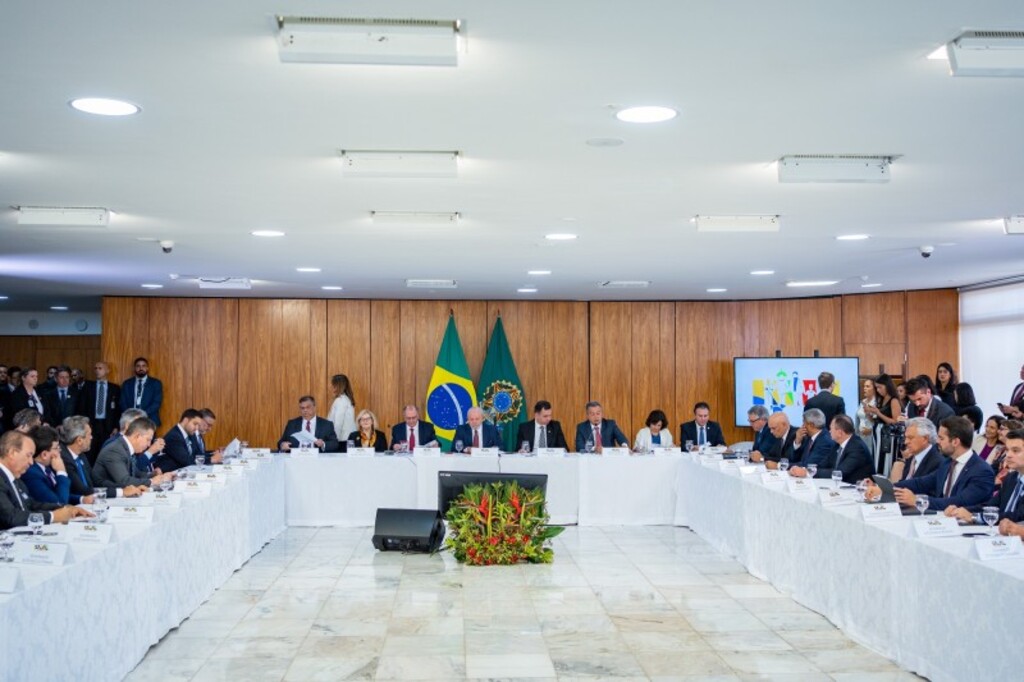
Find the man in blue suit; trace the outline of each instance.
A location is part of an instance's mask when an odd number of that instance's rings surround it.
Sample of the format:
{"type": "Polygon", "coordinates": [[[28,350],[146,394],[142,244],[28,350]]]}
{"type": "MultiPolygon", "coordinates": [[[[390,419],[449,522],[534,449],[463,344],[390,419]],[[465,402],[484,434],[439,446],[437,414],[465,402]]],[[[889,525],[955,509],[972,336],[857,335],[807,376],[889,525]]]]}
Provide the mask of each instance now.
{"type": "Polygon", "coordinates": [[[465,451],[471,454],[475,448],[501,447],[500,438],[496,427],[491,423],[484,421],[484,414],[482,409],[478,407],[471,407],[467,413],[467,423],[457,426],[452,441],[452,451],[456,450],[455,442],[460,441],[465,451]]]}
{"type": "MultiPolygon", "coordinates": [[[[77,495],[75,500],[71,500],[70,481],[60,456],[58,435],[56,430],[48,425],[41,425],[29,434],[35,445],[34,463],[22,474],[21,480],[25,485],[31,498],[39,502],[54,503],[65,505],[71,503],[77,504],[81,500],[77,495]]],[[[85,500],[91,504],[91,499],[85,500]]]]}
{"type": "Polygon", "coordinates": [[[844,414],[837,414],[833,419],[829,428],[829,434],[834,443],[825,462],[819,467],[815,478],[830,479],[834,470],[840,470],[843,475],[843,482],[851,484],[871,477],[875,472],[873,459],[864,442],[859,436],[855,436],[855,428],[851,418],[844,414]]]}
{"type": "Polygon", "coordinates": [[[970,509],[963,507],[948,507],[944,514],[969,523],[983,524],[980,512],[983,506],[994,506],[998,508],[999,521],[1008,520],[1012,523],[1024,522],[1024,430],[1015,429],[1008,432],[1006,439],[1006,463],[1011,472],[1004,480],[995,499],[987,501],[970,509]]]}
{"type": "Polygon", "coordinates": [[[190,407],[183,412],[179,422],[165,434],[163,451],[154,464],[163,472],[168,472],[194,465],[196,456],[205,456],[205,452],[199,448],[198,443],[195,438],[202,416],[201,412],[190,407]]]}
{"type": "Polygon", "coordinates": [[[768,422],[770,414],[767,408],[763,405],[754,405],[747,411],[748,422],[755,433],[751,451],[759,453],[762,455],[771,451],[777,441],[771,430],[768,426],[768,422]]]}
{"type": "Polygon", "coordinates": [[[144,410],[149,418],[158,428],[161,424],[159,414],[162,403],[162,384],[160,380],[149,376],[149,370],[148,359],[139,356],[134,362],[134,377],[125,381],[122,386],[120,395],[122,411],[131,408],[136,408],[144,410]]]}
{"type": "Polygon", "coordinates": [[[826,465],[829,456],[836,446],[829,433],[825,429],[826,417],[823,411],[815,408],[803,412],[803,423],[802,428],[798,430],[794,440],[794,451],[792,462],[801,464],[790,469],[792,475],[802,477],[808,464],[813,464],[820,467],[826,465]]]}
{"type": "Polygon", "coordinates": [[[920,494],[929,495],[929,508],[942,512],[951,506],[972,508],[991,500],[995,487],[993,469],[970,449],[974,434],[973,425],[966,417],[947,417],[940,423],[937,446],[946,458],[934,472],[925,476],[911,478],[895,484],[894,489],[896,499],[902,506],[914,507],[915,495],[920,494]]]}
{"type": "Polygon", "coordinates": [[[683,423],[680,428],[680,442],[684,447],[688,440],[698,447],[702,445],[715,446],[725,446],[726,442],[720,425],[716,422],[710,420],[710,406],[702,401],[695,404],[693,410],[694,420],[683,423]]]}
{"type": "Polygon", "coordinates": [[[578,424],[576,432],[575,442],[576,452],[584,452],[588,441],[593,444],[594,452],[601,453],[604,447],[629,447],[629,441],[617,426],[614,420],[603,420],[603,407],[596,401],[590,401],[586,405],[587,420],[578,424]]]}
{"type": "Polygon", "coordinates": [[[337,452],[340,446],[331,421],[317,417],[315,399],[310,395],[304,395],[299,400],[299,406],[300,416],[288,421],[279,440],[279,451],[288,452],[293,448],[299,448],[299,440],[291,435],[298,432],[305,432],[313,438],[313,445],[323,452],[337,452]]]}

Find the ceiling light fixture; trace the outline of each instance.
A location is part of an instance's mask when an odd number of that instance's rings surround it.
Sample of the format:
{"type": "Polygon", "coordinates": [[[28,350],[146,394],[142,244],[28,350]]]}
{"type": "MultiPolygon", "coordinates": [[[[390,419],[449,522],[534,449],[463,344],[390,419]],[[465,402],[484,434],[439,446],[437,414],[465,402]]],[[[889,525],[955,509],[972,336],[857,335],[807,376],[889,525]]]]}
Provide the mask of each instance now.
{"type": "Polygon", "coordinates": [[[9,300],[9,297],[5,295],[0,295],[0,300],[9,300]]]}
{"type": "Polygon", "coordinates": [[[957,76],[1024,77],[1024,31],[1000,31],[977,30],[966,31],[946,45],[951,75],[957,76]]]}
{"type": "Polygon", "coordinates": [[[750,275],[757,276],[773,275],[776,272],[773,270],[755,270],[750,272],[750,275]]]}
{"type": "Polygon", "coordinates": [[[146,289],[159,289],[163,288],[163,284],[151,283],[144,283],[139,286],[146,289]]]}
{"type": "Polygon", "coordinates": [[[778,232],[780,228],[780,216],[776,215],[698,215],[692,218],[698,232],[778,232]]]}
{"type": "Polygon", "coordinates": [[[568,241],[577,239],[578,236],[576,234],[566,233],[553,233],[545,235],[545,239],[553,241],[568,241]]]}
{"type": "Polygon", "coordinates": [[[786,283],[786,287],[820,287],[831,286],[837,284],[838,280],[816,280],[812,281],[791,281],[786,283]]]}
{"type": "Polygon", "coordinates": [[[679,114],[676,110],[668,107],[660,106],[637,106],[620,109],[615,115],[618,120],[631,123],[655,123],[667,121],[674,118],[679,114]]]}
{"type": "Polygon", "coordinates": [[[109,225],[110,213],[108,209],[96,207],[42,207],[20,206],[18,210],[18,225],[27,225],[74,226],[95,227],[105,227],[109,225]]]}
{"type": "Polygon", "coordinates": [[[321,272],[321,268],[315,267],[297,267],[295,271],[302,273],[317,273],[321,272]]]}
{"type": "Polygon", "coordinates": [[[433,66],[457,66],[459,52],[463,50],[464,31],[459,20],[446,20],[277,16],[279,57],[281,62],[433,66]]]}
{"type": "Polygon", "coordinates": [[[271,230],[256,230],[251,232],[252,236],[264,238],[272,238],[281,237],[285,236],[285,233],[281,231],[271,230]]]}
{"type": "Polygon", "coordinates": [[[345,178],[454,178],[458,177],[459,151],[371,150],[351,150],[343,149],[339,151],[342,162],[342,173],[345,178]]]}
{"type": "Polygon", "coordinates": [[[457,224],[460,220],[462,215],[458,212],[434,212],[412,211],[371,211],[370,216],[375,224],[389,225],[406,224],[457,224]]]}
{"type": "Polygon", "coordinates": [[[870,238],[870,236],[866,234],[848,234],[844,235],[840,235],[836,236],[836,240],[843,241],[855,241],[866,240],[870,238]]]}
{"type": "Polygon", "coordinates": [[[1017,235],[1024,234],[1024,215],[1018,215],[1005,218],[1003,221],[1003,225],[1004,233],[1008,235],[1017,235]]]}
{"type": "Polygon", "coordinates": [[[948,61],[947,45],[944,44],[927,55],[928,60],[944,61],[948,61]]]}
{"type": "Polygon", "coordinates": [[[893,160],[899,157],[892,155],[820,154],[784,155],[778,162],[778,182],[783,183],[829,182],[846,183],[888,183],[891,177],[890,167],[893,160]]]}
{"type": "Polygon", "coordinates": [[[709,288],[705,290],[708,293],[723,293],[727,292],[727,288],[709,288]]]}
{"type": "Polygon", "coordinates": [[[135,114],[140,111],[140,107],[130,102],[115,99],[103,98],[77,98],[69,102],[70,106],[75,109],[84,113],[107,116],[126,116],[135,114]]]}
{"type": "Polygon", "coordinates": [[[865,284],[862,284],[861,287],[866,289],[873,288],[878,288],[882,286],[882,283],[869,283],[865,284]]]}
{"type": "Polygon", "coordinates": [[[325,285],[321,287],[322,290],[333,291],[338,291],[343,290],[343,287],[334,285],[325,285]]]}
{"type": "Polygon", "coordinates": [[[540,276],[553,274],[551,270],[529,270],[527,274],[530,275],[540,276]]]}
{"type": "Polygon", "coordinates": [[[649,288],[651,281],[632,280],[611,280],[598,283],[599,287],[611,289],[634,289],[649,288]]]}
{"type": "Polygon", "coordinates": [[[522,287],[517,289],[517,293],[537,293],[538,289],[535,287],[522,287]]]}
{"type": "Polygon", "coordinates": [[[57,305],[55,306],[50,306],[50,309],[54,311],[66,311],[68,310],[68,306],[57,305]]]}

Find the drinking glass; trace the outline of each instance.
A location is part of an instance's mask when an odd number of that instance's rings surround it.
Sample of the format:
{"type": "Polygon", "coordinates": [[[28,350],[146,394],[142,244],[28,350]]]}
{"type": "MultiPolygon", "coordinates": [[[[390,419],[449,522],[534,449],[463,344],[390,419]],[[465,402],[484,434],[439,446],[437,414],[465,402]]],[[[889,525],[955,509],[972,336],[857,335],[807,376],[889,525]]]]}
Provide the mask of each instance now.
{"type": "Polygon", "coordinates": [[[408,451],[408,442],[404,440],[398,442],[395,446],[395,452],[403,453],[408,451]]]}
{"type": "Polygon", "coordinates": [[[856,489],[859,495],[861,502],[866,501],[865,497],[867,488],[868,487],[867,482],[863,479],[856,482],[856,489]]]}
{"type": "Polygon", "coordinates": [[[355,442],[350,439],[346,441],[346,452],[348,452],[355,448],[355,442]]]}
{"type": "Polygon", "coordinates": [[[781,458],[778,464],[778,469],[782,472],[788,471],[790,463],[788,458],[781,458]]]}
{"type": "Polygon", "coordinates": [[[992,534],[993,528],[999,519],[999,508],[996,506],[984,506],[982,509],[982,519],[989,527],[990,534],[992,534]]]}
{"type": "Polygon", "coordinates": [[[106,522],[109,505],[106,495],[104,493],[102,496],[97,495],[93,503],[93,511],[95,514],[98,523],[104,523],[106,522]]]}
{"type": "Polygon", "coordinates": [[[15,540],[13,535],[5,531],[0,531],[0,561],[5,562],[12,562],[14,558],[10,556],[10,550],[13,548],[15,540]]]}
{"type": "Polygon", "coordinates": [[[694,450],[694,442],[691,440],[686,440],[684,446],[685,444],[685,449],[688,453],[689,452],[694,450]]]}
{"type": "Polygon", "coordinates": [[[40,535],[42,532],[42,528],[44,524],[44,517],[42,513],[31,513],[28,517],[28,526],[34,535],[40,535]]]}
{"type": "Polygon", "coordinates": [[[585,453],[590,454],[594,453],[595,449],[594,441],[591,439],[587,439],[585,443],[584,449],[585,453]]]}
{"type": "Polygon", "coordinates": [[[195,466],[200,470],[204,467],[205,463],[205,455],[198,455],[194,458],[195,466]]]}
{"type": "Polygon", "coordinates": [[[810,463],[805,467],[807,472],[807,478],[815,478],[818,468],[818,464],[810,463]]]}
{"type": "Polygon", "coordinates": [[[842,484],[843,480],[843,472],[837,469],[832,471],[831,476],[833,483],[833,487],[838,488],[842,484]]]}
{"type": "Polygon", "coordinates": [[[915,506],[921,515],[923,516],[926,510],[928,509],[930,501],[927,495],[915,495],[915,506]]]}
{"type": "Polygon", "coordinates": [[[249,448],[249,444],[248,441],[242,440],[239,444],[242,451],[243,451],[249,448]]]}
{"type": "Polygon", "coordinates": [[[527,453],[531,451],[530,444],[528,440],[523,440],[520,446],[520,452],[527,453]]]}
{"type": "Polygon", "coordinates": [[[461,454],[464,450],[464,442],[460,439],[454,442],[454,449],[456,453],[461,454]]]}

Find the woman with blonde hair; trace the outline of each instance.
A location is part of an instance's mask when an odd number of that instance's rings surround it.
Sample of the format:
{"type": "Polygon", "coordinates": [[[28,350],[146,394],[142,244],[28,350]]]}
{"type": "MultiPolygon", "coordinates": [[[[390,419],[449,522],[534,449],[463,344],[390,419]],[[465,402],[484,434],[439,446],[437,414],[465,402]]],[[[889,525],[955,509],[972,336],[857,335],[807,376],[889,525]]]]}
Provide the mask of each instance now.
{"type": "Polygon", "coordinates": [[[334,425],[335,433],[344,444],[343,436],[356,430],[356,422],[354,416],[354,401],[350,383],[348,377],[343,374],[336,374],[331,379],[331,390],[335,397],[327,418],[334,425]]]}
{"type": "Polygon", "coordinates": [[[384,434],[378,428],[378,423],[374,413],[364,408],[358,415],[356,421],[358,425],[358,429],[348,434],[347,440],[352,441],[355,447],[367,448],[372,447],[378,452],[383,452],[387,450],[387,440],[384,434]]]}

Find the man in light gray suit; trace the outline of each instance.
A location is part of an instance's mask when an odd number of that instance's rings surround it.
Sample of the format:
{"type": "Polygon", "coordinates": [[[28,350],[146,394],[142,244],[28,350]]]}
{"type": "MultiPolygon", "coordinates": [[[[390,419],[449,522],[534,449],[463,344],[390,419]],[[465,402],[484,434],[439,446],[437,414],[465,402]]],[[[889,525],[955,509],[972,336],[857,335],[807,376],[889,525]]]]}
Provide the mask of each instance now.
{"type": "Polygon", "coordinates": [[[129,486],[150,486],[166,480],[173,480],[173,473],[155,475],[151,477],[141,472],[136,471],[134,455],[144,452],[152,441],[156,426],[149,418],[141,417],[129,423],[120,436],[105,445],[100,452],[93,468],[94,484],[99,487],[112,487],[123,488],[129,486]]]}

